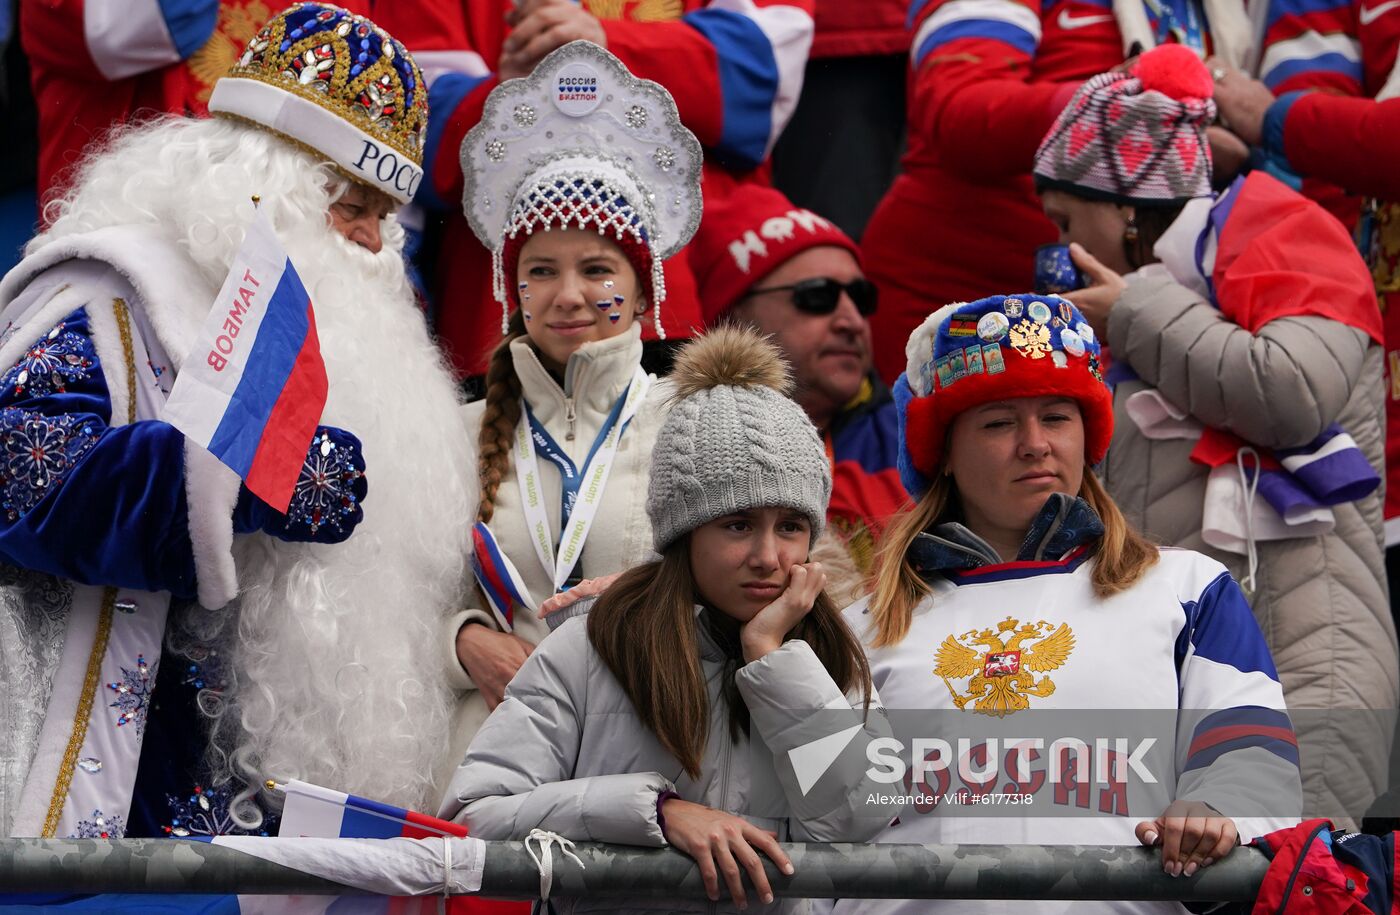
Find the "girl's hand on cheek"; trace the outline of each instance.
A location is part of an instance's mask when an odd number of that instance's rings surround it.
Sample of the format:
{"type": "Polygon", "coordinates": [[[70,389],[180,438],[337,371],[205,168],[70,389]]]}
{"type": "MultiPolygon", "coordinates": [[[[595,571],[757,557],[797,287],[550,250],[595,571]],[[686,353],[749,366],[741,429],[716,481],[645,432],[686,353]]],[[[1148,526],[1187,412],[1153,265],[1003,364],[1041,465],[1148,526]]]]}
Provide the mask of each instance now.
{"type": "Polygon", "coordinates": [[[790,570],[787,587],[778,598],[762,609],[740,629],[740,639],[746,664],[757,660],[781,646],[787,632],[811,611],[814,602],[826,585],[826,575],[819,562],[793,565],[790,570]]]}

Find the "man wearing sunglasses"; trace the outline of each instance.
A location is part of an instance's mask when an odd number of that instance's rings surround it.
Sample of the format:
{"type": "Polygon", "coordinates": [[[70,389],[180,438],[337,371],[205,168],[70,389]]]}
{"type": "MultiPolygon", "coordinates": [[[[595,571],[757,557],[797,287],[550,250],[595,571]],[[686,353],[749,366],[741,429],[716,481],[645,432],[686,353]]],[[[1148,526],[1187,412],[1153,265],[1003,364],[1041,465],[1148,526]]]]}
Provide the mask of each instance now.
{"type": "Polygon", "coordinates": [[[858,566],[867,569],[872,538],[905,497],[896,472],[897,424],[891,395],[872,370],[870,318],[878,304],[877,290],[861,271],[858,246],[835,225],[808,210],[798,208],[777,190],[747,187],[735,194],[711,194],[689,254],[698,279],[702,310],[708,326],[727,320],[754,326],[780,346],[794,373],[794,396],[825,439],[833,463],[834,483],[828,518],[845,535],[858,566]]]}

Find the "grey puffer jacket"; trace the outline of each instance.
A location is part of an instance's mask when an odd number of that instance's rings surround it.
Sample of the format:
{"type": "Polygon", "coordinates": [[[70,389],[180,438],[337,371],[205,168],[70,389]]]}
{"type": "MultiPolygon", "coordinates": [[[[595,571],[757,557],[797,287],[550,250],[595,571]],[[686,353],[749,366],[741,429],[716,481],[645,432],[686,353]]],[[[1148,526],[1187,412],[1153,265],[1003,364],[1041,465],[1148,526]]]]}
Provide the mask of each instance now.
{"type": "MultiPolygon", "coordinates": [[[[1208,547],[1200,532],[1208,469],[1190,460],[1193,439],[1149,440],[1123,409],[1128,397],[1149,387],[1205,425],[1223,429],[1265,449],[1296,447],[1312,442],[1331,422],[1340,423],[1378,471],[1384,467],[1382,351],[1364,332],[1322,317],[1292,317],[1273,320],[1253,334],[1231,322],[1197,293],[1161,274],[1131,282],[1110,313],[1107,336],[1113,359],[1126,362],[1139,378],[1115,386],[1115,432],[1104,470],[1105,484],[1129,520],[1156,542],[1200,551],[1224,563],[1239,581],[1246,576],[1246,557],[1208,547]]],[[[1258,543],[1258,569],[1251,604],[1273,655],[1299,735],[1306,815],[1360,818],[1371,798],[1384,789],[1393,713],[1369,715],[1347,710],[1394,710],[1398,684],[1396,636],[1388,608],[1381,530],[1382,490],[1361,500],[1333,507],[1336,528],[1328,535],[1258,543]]]]}
{"type": "MultiPolygon", "coordinates": [[[[657,818],[658,798],[673,790],[683,799],[740,815],[756,825],[776,833],[779,841],[864,842],[876,835],[899,810],[866,802],[872,793],[889,792],[889,786],[866,781],[866,744],[891,732],[875,696],[867,716],[861,695],[843,695],[805,641],[794,640],[732,674],[751,716],[751,733],[760,740],[731,739],[721,688],[725,671],[733,669],[705,626],[700,624],[701,664],[709,691],[709,735],[698,779],[692,779],[639,721],[633,705],[588,640],[586,617],[570,619],[539,645],[508,687],[504,699],[477,734],[453,779],[439,816],[468,823],[472,836],[489,840],[522,840],[536,827],[573,839],[657,847],[667,845],[657,818]],[[863,728],[804,795],[797,784],[788,751],[856,724],[863,728]]],[[[581,899],[553,900],[559,912],[737,912],[722,888],[722,901],[581,899]]],[[[749,911],[796,913],[808,911],[806,900],[779,899],[766,908],[750,893],[749,911]]]]}

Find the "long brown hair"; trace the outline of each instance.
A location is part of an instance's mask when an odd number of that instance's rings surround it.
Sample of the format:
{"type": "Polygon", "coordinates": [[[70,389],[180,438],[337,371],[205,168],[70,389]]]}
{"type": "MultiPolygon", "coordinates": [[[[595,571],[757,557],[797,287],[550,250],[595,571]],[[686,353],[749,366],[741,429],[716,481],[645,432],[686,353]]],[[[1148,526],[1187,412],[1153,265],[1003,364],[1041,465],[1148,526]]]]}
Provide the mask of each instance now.
{"type": "Polygon", "coordinates": [[[509,471],[510,455],[516,428],[521,416],[521,384],[515,369],[510,345],[526,333],[521,309],[516,308],[510,316],[507,335],[492,351],[485,379],[485,405],[478,437],[478,468],[480,495],[476,521],[490,523],[494,514],[494,501],[502,480],[509,471]]]}
{"type": "MultiPolygon", "coordinates": [[[[698,778],[707,740],[710,704],[700,660],[699,623],[695,610],[698,592],[690,566],[688,536],[668,546],[659,560],[627,570],[602,596],[587,617],[590,643],[621,685],[644,725],[655,734],[661,745],[679,761],[690,778],[698,778]]],[[[872,689],[868,663],[858,641],[845,624],[832,600],[822,591],[810,611],[787,635],[807,642],[835,682],[845,693],[860,688],[868,709],[872,689]]],[[[728,706],[731,734],[747,727],[748,715],[731,677],[726,677],[725,700],[728,706]]]]}
{"type": "MultiPolygon", "coordinates": [[[[917,535],[953,517],[958,499],[953,478],[939,473],[923,497],[890,520],[879,552],[870,605],[876,628],[872,647],[887,647],[898,643],[907,635],[915,606],[932,591],[907,560],[907,550],[917,535]]],[[[1159,558],[1158,549],[1131,526],[1091,469],[1086,466],[1079,494],[1097,514],[1105,527],[1093,560],[1092,580],[1096,596],[1104,598],[1130,588],[1159,558]]]]}

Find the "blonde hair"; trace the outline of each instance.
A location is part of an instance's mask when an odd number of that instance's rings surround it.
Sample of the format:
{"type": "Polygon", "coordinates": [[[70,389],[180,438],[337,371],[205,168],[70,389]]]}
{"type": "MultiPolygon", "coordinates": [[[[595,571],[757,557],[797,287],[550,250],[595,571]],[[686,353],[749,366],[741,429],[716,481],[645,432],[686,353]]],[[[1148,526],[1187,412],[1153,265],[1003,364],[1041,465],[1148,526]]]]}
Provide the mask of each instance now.
{"type": "MultiPolygon", "coordinates": [[[[878,554],[870,605],[875,624],[875,635],[870,647],[885,647],[899,643],[909,632],[914,608],[932,591],[930,586],[911,565],[905,554],[916,537],[936,524],[949,519],[950,509],[955,503],[956,487],[951,477],[939,474],[918,502],[900,511],[891,519],[878,554]]],[[[1086,466],[1079,494],[1097,514],[1106,529],[1098,544],[1092,574],[1094,593],[1102,599],[1132,587],[1159,558],[1158,549],[1131,526],[1091,469],[1086,466]]]]}

